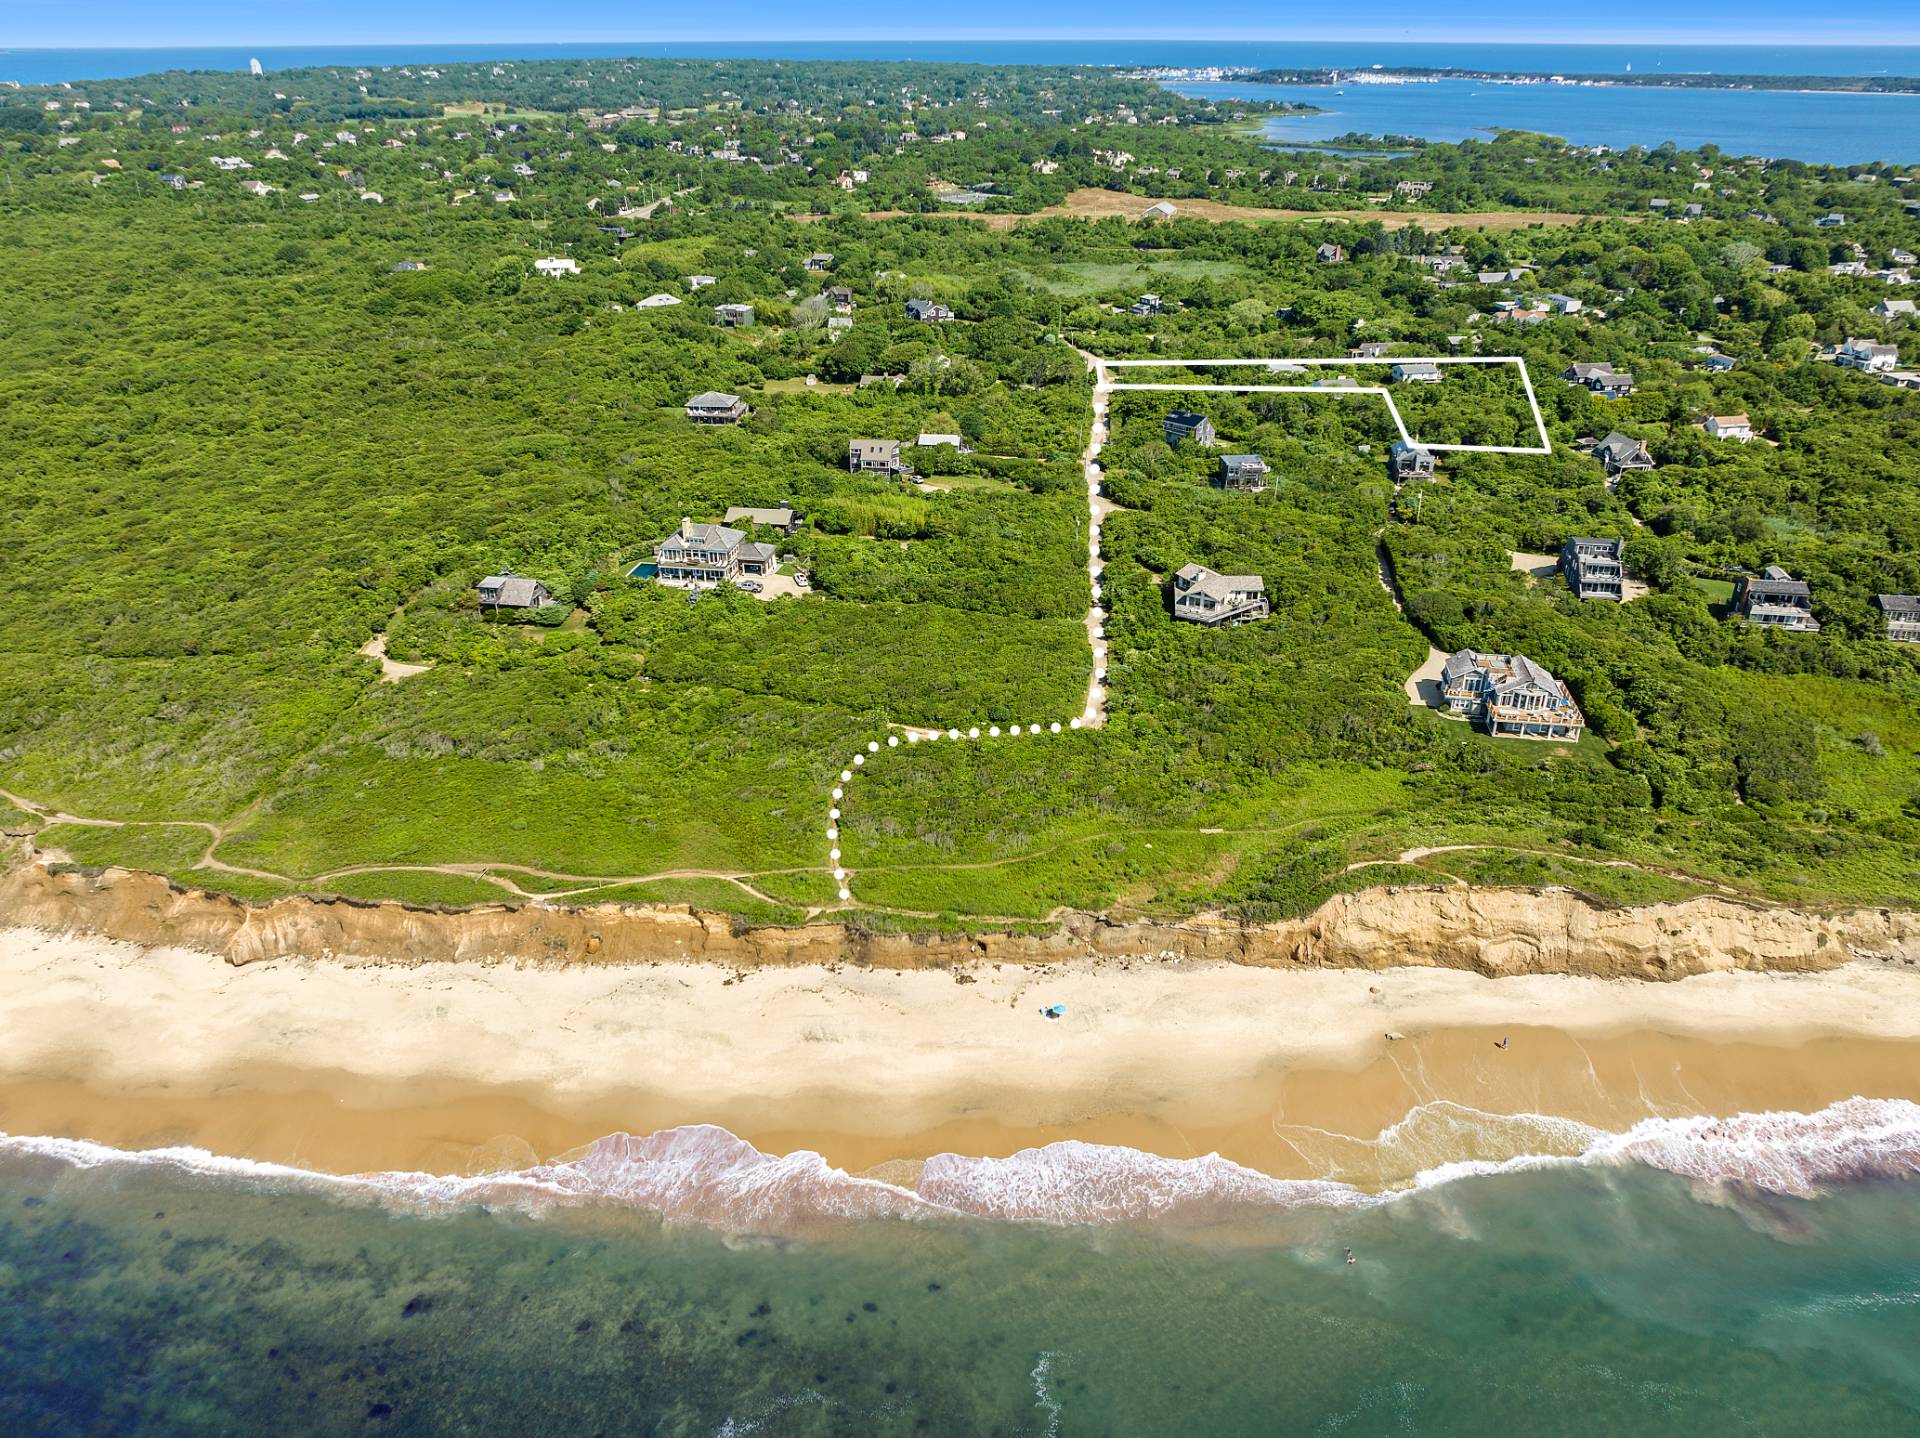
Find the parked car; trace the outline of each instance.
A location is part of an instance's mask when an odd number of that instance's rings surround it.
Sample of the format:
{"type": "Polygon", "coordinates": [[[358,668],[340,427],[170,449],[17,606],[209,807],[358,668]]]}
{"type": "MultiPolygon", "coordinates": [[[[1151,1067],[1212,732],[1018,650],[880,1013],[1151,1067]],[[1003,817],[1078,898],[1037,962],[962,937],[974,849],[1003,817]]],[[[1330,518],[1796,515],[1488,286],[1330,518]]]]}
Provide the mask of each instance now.
{"type": "Polygon", "coordinates": [[[759,581],[750,579],[737,580],[737,587],[750,594],[757,594],[763,592],[763,586],[759,581]]]}

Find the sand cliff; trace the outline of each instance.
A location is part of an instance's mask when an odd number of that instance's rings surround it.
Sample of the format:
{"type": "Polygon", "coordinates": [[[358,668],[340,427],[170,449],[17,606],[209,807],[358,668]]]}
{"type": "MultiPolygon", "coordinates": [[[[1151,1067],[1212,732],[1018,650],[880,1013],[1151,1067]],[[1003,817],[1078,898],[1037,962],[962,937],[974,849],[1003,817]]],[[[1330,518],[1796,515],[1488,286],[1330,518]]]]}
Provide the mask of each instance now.
{"type": "Polygon", "coordinates": [[[1043,964],[1095,958],[1212,961],[1273,968],[1446,967],[1491,976],[1557,974],[1662,980],[1732,970],[1807,972],[1834,968],[1857,957],[1920,961],[1920,914],[1887,908],[1810,913],[1711,897],[1633,907],[1606,906],[1564,889],[1385,888],[1338,896],[1301,919],[1258,925],[1205,916],[1177,922],[1122,922],[1091,914],[1072,914],[1046,932],[968,935],[874,934],[848,924],[748,927],[726,916],[679,907],[500,905],[455,910],[304,896],[255,902],[181,887],[153,874],[31,862],[0,876],[0,923],[55,932],[93,933],[146,946],[180,946],[214,954],[236,965],[289,956],[399,963],[471,961],[597,965],[692,960],[742,968],[846,962],[883,969],[925,969],[972,963],[1043,964]]]}

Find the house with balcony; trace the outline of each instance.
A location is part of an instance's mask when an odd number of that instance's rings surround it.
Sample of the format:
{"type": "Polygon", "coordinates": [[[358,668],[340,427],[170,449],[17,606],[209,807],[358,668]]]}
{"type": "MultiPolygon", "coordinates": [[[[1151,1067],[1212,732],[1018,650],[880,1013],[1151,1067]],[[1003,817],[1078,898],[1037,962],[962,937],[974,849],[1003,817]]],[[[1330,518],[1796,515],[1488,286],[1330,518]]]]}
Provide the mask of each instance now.
{"type": "Polygon", "coordinates": [[[1189,563],[1176,572],[1173,578],[1173,615],[1177,619],[1212,627],[1241,624],[1264,618],[1270,613],[1262,577],[1250,575],[1223,575],[1197,563],[1189,563]]]}
{"type": "Polygon", "coordinates": [[[1768,565],[1762,576],[1745,576],[1738,581],[1730,609],[1734,616],[1750,623],[1802,632],[1817,632],[1821,626],[1812,613],[1810,587],[1806,582],[1795,579],[1780,565],[1768,565]]]}
{"type": "Polygon", "coordinates": [[[1464,649],[1446,658],[1441,675],[1442,702],[1451,713],[1482,725],[1491,735],[1554,741],[1577,741],[1584,727],[1584,718],[1566,685],[1542,666],[1523,655],[1493,654],[1464,649]]]}
{"type": "Polygon", "coordinates": [[[741,303],[725,303],[714,307],[713,312],[716,322],[721,326],[727,328],[741,328],[752,327],[755,322],[755,312],[752,305],[741,303]]]}
{"type": "Polygon", "coordinates": [[[666,586],[690,589],[707,589],[773,573],[778,565],[775,545],[749,540],[743,531],[722,524],[696,523],[683,517],[677,531],[655,546],[656,581],[666,586]]]}
{"type": "Polygon", "coordinates": [[[1920,595],[1879,594],[1874,599],[1883,616],[1886,638],[1893,642],[1920,643],[1920,595]]]}
{"type": "Polygon", "coordinates": [[[1395,440],[1389,448],[1390,475],[1397,484],[1413,480],[1432,480],[1435,474],[1435,458],[1433,452],[1404,440],[1395,440]]]}
{"type": "Polygon", "coordinates": [[[888,439],[856,439],[849,442],[848,468],[853,473],[866,473],[899,474],[904,467],[901,455],[901,441],[888,439]]]}
{"type": "Polygon", "coordinates": [[[1898,345],[1884,344],[1850,337],[1835,352],[1834,358],[1840,366],[1867,372],[1889,372],[1898,365],[1898,345]]]}
{"type": "Polygon", "coordinates": [[[1220,457],[1216,483],[1222,488],[1236,492],[1256,493],[1265,490],[1270,468],[1258,454],[1226,454],[1220,457]]]}
{"type": "Polygon", "coordinates": [[[695,396],[686,402],[685,410],[690,420],[700,424],[737,424],[748,415],[750,409],[738,395],[709,391],[695,396]]]}
{"type": "Polygon", "coordinates": [[[1599,599],[1620,602],[1624,597],[1624,539],[1575,537],[1565,541],[1559,559],[1559,567],[1575,596],[1581,600],[1599,599]]]}
{"type": "Polygon", "coordinates": [[[1609,476],[1614,477],[1626,471],[1650,470],[1656,467],[1645,442],[1614,430],[1592,448],[1591,454],[1602,462],[1609,476]]]}

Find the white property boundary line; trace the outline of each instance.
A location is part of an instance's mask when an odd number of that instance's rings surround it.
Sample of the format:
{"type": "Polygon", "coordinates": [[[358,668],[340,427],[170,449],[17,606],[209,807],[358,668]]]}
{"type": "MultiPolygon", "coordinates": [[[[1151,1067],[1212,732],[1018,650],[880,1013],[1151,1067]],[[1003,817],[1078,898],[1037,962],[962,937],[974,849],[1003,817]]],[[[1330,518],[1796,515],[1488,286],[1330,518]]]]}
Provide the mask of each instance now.
{"type": "Polygon", "coordinates": [[[1104,359],[1081,351],[1094,373],[1093,414],[1088,446],[1081,459],[1090,512],[1088,573],[1090,581],[1088,629],[1094,668],[1085,711],[1065,722],[934,728],[891,724],[883,740],[870,740],[845,763],[830,791],[825,835],[830,845],[827,868],[835,883],[840,907],[852,902],[852,873],[844,866],[839,831],[848,788],[864,769],[870,756],[920,744],[1053,735],[1101,727],[1105,722],[1106,692],[1099,678],[1105,663],[1105,644],[1096,635],[1106,616],[1102,593],[1104,561],[1100,551],[1102,471],[1097,461],[1109,436],[1107,398],[1115,390],[1301,393],[1328,396],[1375,394],[1383,398],[1400,434],[1407,443],[1431,451],[1464,451],[1513,454],[1551,454],[1552,448],[1524,361],[1519,356],[1448,356],[1355,361],[1349,357],[1275,360],[1211,359],[1104,359]],[[1424,363],[1444,364],[1512,364],[1518,368],[1542,442],[1540,447],[1421,444],[1410,435],[1388,389],[1379,385],[1319,390],[1311,386],[1115,383],[1108,371],[1119,368],[1223,367],[1240,366],[1424,363]]]}
{"type": "Polygon", "coordinates": [[[1533,455],[1552,454],[1552,446],[1523,357],[1515,356],[1404,356],[1360,360],[1344,357],[1241,359],[1126,359],[1101,361],[1106,368],[1191,368],[1222,367],[1262,368],[1381,364],[1452,364],[1509,365],[1517,367],[1541,443],[1537,446],[1516,446],[1427,443],[1416,439],[1407,428],[1390,391],[1386,386],[1361,386],[1330,388],[1302,385],[1167,383],[1111,383],[1109,389],[1133,391],[1186,391],[1252,393],[1296,393],[1318,395],[1373,395],[1382,398],[1403,442],[1431,452],[1470,452],[1533,455]]]}

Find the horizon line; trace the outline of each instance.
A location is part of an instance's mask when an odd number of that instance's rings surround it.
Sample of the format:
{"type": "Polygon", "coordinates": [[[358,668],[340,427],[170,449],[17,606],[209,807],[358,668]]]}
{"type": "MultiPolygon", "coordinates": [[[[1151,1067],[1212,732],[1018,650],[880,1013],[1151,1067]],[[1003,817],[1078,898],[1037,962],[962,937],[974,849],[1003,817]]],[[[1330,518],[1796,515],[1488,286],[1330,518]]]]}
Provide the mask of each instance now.
{"type": "Polygon", "coordinates": [[[1466,44],[1526,48],[1567,47],[1623,50],[1642,46],[1683,45],[1737,51],[1784,48],[1920,48],[1920,30],[1898,40],[1788,37],[1733,42],[1690,35],[1677,35],[1627,41],[1584,38],[1517,41],[1479,36],[1401,38],[1382,34],[1315,35],[1226,32],[1199,34],[1189,31],[1182,34],[1064,35],[1011,34],[901,35],[897,34],[757,35],[744,40],[713,36],[661,39],[571,37],[565,40],[448,38],[346,39],[207,40],[159,44],[68,44],[0,45],[0,54],[195,50],[208,48],[261,49],[328,46],[525,45],[551,49],[571,44],[648,46],[868,43],[1095,43],[1099,44],[1146,43],[1189,44],[1223,42],[1326,44],[1340,43],[1444,46],[1466,44]]]}

